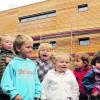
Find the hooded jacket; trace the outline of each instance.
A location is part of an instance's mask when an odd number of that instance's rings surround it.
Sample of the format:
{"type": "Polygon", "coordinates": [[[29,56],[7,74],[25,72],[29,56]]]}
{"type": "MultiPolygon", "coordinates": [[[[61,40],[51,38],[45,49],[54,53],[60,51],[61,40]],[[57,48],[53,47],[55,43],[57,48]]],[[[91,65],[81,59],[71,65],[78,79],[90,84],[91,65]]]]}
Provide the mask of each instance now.
{"type": "Polygon", "coordinates": [[[22,98],[22,100],[33,100],[34,97],[40,97],[41,87],[41,85],[38,79],[37,70],[36,66],[31,60],[27,58],[28,59],[24,59],[17,57],[15,57],[7,66],[4,72],[1,82],[1,87],[4,93],[8,94],[12,100],[16,95],[20,95],[22,98]]]}
{"type": "Polygon", "coordinates": [[[42,87],[43,86],[41,99],[44,100],[44,99],[51,100],[79,100],[79,89],[78,84],[74,75],[73,76],[73,72],[68,69],[67,69],[65,73],[59,73],[54,70],[54,69],[50,69],[52,70],[49,70],[44,79],[42,83],[42,87]]]}

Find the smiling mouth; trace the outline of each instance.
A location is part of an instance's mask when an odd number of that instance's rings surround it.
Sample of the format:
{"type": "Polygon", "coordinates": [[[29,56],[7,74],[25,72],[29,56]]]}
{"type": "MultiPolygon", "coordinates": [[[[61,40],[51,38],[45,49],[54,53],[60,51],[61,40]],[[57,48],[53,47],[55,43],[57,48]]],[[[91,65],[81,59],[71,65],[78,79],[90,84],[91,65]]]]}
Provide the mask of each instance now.
{"type": "Polygon", "coordinates": [[[68,67],[61,67],[65,69],[66,68],[68,67]]]}
{"type": "Polygon", "coordinates": [[[47,55],[43,55],[43,57],[49,57],[47,55]]]}

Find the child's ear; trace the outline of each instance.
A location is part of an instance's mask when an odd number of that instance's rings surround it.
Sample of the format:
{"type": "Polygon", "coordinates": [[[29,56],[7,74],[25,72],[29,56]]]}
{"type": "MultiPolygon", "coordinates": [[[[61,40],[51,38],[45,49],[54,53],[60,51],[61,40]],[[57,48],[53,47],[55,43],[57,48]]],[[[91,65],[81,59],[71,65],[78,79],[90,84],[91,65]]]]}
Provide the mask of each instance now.
{"type": "Polygon", "coordinates": [[[16,51],[19,52],[20,52],[20,49],[16,48],[16,51]]]}
{"type": "Polygon", "coordinates": [[[87,61],[84,61],[84,64],[85,66],[89,64],[88,63],[87,61]]]}
{"type": "Polygon", "coordinates": [[[5,59],[6,63],[9,63],[11,59],[10,57],[6,57],[5,59]]]}
{"type": "Polygon", "coordinates": [[[56,64],[56,60],[54,60],[51,62],[55,65],[56,64]]]}

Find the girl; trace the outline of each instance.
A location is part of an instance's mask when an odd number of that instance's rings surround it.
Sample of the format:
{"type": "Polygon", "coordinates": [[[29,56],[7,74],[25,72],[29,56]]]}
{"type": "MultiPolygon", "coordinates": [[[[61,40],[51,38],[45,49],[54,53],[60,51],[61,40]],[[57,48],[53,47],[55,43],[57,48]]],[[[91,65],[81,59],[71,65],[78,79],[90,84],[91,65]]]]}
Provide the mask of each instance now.
{"type": "Polygon", "coordinates": [[[42,82],[44,78],[48,71],[49,70],[52,68],[52,64],[51,60],[52,50],[53,52],[52,48],[52,45],[48,43],[41,43],[38,50],[38,57],[35,62],[36,62],[38,69],[38,74],[40,82],[42,82]]]}
{"type": "Polygon", "coordinates": [[[70,55],[67,55],[63,53],[54,53],[52,57],[53,67],[53,69],[49,70],[42,83],[43,86],[42,95],[41,99],[44,100],[78,100],[79,94],[79,88],[76,80],[71,70],[68,69],[68,68],[70,65],[70,55]]]}
{"type": "Polygon", "coordinates": [[[83,86],[82,81],[82,80],[85,75],[89,70],[90,69],[89,64],[89,55],[85,53],[79,53],[75,54],[75,59],[74,66],[75,64],[74,74],[76,78],[79,85],[79,89],[80,93],[79,100],[88,100],[88,96],[83,86]]]}

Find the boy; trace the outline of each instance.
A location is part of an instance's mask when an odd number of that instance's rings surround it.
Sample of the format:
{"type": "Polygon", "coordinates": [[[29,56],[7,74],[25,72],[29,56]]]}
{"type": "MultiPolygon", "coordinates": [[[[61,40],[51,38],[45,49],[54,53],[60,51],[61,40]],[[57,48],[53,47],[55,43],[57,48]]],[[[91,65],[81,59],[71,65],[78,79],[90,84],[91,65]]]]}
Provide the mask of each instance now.
{"type": "Polygon", "coordinates": [[[53,54],[51,60],[52,58],[53,65],[53,69],[49,70],[44,79],[42,83],[43,87],[41,99],[44,100],[80,100],[78,99],[79,97],[79,88],[75,77],[72,71],[70,70],[69,69],[70,63],[70,59],[71,59],[70,55],[58,52],[53,54]]]}
{"type": "MultiPolygon", "coordinates": [[[[9,62],[14,56],[13,47],[13,40],[12,42],[13,38],[12,37],[6,34],[4,36],[3,34],[0,38],[0,80],[1,82],[2,75],[4,71],[4,70],[6,67],[6,66],[9,62]]],[[[9,96],[8,96],[2,92],[1,87],[0,90],[0,100],[9,100],[9,96]]]]}
{"type": "Polygon", "coordinates": [[[38,79],[37,71],[36,66],[29,58],[28,60],[28,57],[32,51],[32,48],[33,42],[32,38],[26,35],[18,35],[15,40],[14,43],[14,50],[17,56],[17,57],[14,58],[7,66],[5,70],[1,81],[1,85],[2,89],[4,92],[5,93],[9,95],[11,100],[13,99],[14,100],[35,100],[33,99],[38,98],[40,97],[41,87],[40,83],[38,79]]]}

